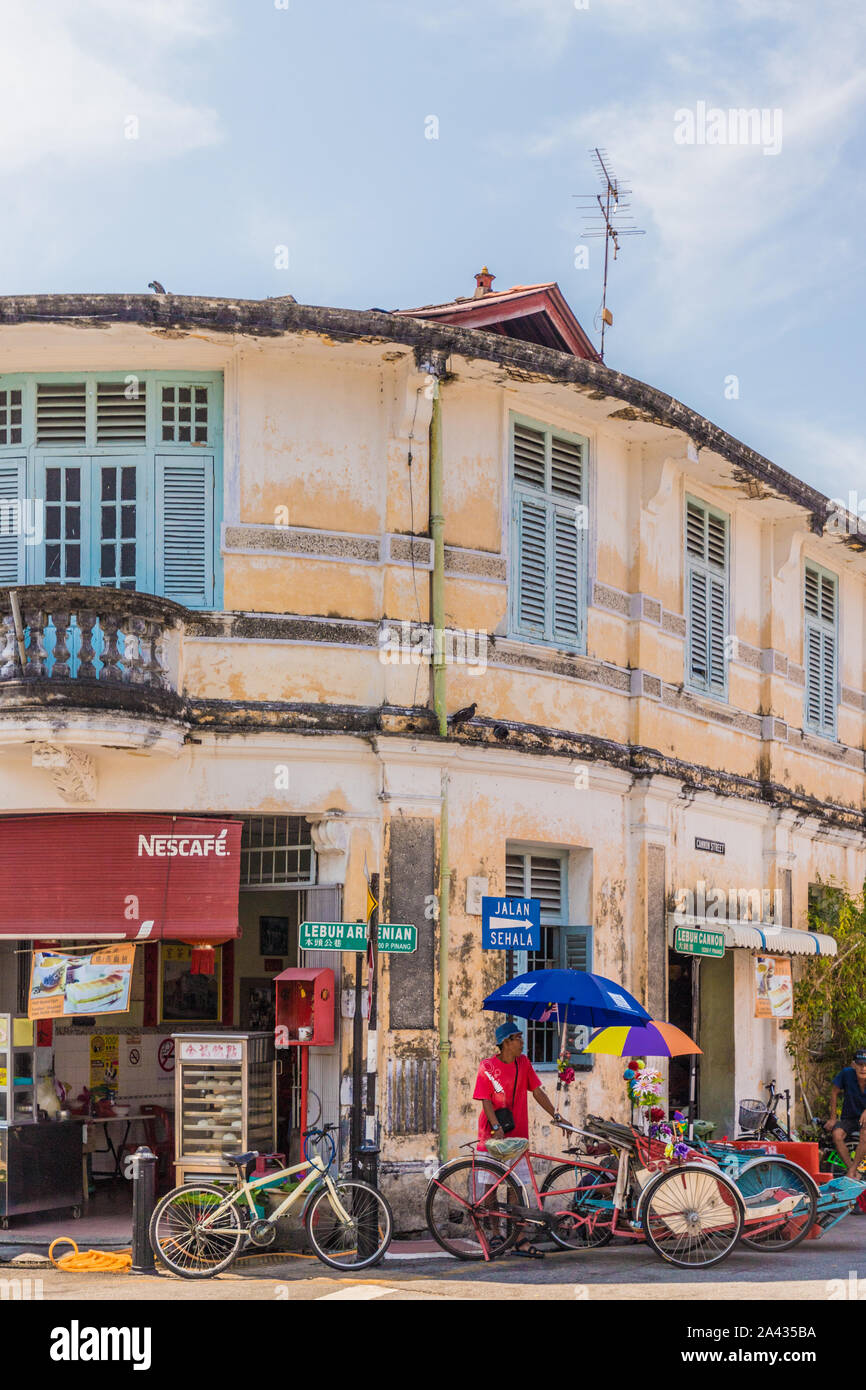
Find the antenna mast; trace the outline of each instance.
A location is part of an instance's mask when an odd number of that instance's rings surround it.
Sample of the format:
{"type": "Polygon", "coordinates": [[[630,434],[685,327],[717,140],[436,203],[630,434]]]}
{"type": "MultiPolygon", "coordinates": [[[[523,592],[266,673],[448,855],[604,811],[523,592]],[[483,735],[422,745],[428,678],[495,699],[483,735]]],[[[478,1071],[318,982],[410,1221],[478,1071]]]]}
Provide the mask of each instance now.
{"type": "Polygon", "coordinates": [[[590,151],[602,188],[599,194],[576,195],[587,201],[578,209],[586,216],[587,224],[580,234],[585,238],[604,237],[605,241],[602,303],[594,325],[601,324],[600,359],[604,362],[604,347],[605,327],[612,326],[613,318],[606,305],[610,250],[613,245],[613,260],[618,257],[620,237],[632,235],[645,235],[644,230],[632,226],[633,218],[623,215],[630,212],[631,205],[628,199],[632,190],[614,176],[607,152],[599,147],[590,151]]]}

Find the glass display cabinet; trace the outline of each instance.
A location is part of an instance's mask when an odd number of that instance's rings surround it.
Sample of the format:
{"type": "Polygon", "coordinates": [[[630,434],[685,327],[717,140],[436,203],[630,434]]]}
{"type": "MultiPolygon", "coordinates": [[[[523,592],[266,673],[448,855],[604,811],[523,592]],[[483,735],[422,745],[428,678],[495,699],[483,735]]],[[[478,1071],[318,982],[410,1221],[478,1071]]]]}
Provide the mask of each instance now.
{"type": "Polygon", "coordinates": [[[6,1229],[12,1216],[70,1207],[74,1217],[80,1216],[83,1197],[83,1166],[82,1125],[71,1122],[61,1123],[38,1117],[35,1023],[31,1019],[0,1013],[0,1228],[6,1229]]]}
{"type": "Polygon", "coordinates": [[[174,1036],[176,1061],[176,1098],[175,1121],[176,1145],[176,1184],[236,1173],[225,1159],[225,1154],[250,1151],[271,1152],[276,1149],[276,1065],[273,1033],[237,1034],[180,1034],[174,1036]]]}

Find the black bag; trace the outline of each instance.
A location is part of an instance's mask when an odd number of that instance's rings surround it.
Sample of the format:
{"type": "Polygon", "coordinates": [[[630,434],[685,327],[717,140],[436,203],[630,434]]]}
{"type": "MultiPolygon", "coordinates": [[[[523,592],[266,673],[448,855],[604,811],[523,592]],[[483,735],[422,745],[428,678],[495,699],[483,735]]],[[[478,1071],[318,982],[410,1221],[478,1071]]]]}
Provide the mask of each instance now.
{"type": "MultiPolygon", "coordinates": [[[[511,1107],[493,1108],[499,1126],[504,1136],[512,1132],[516,1125],[511,1107]]],[[[515,1079],[512,1098],[512,1108],[516,1099],[516,1089],[519,1076],[519,1057],[515,1063],[515,1079]]]]}

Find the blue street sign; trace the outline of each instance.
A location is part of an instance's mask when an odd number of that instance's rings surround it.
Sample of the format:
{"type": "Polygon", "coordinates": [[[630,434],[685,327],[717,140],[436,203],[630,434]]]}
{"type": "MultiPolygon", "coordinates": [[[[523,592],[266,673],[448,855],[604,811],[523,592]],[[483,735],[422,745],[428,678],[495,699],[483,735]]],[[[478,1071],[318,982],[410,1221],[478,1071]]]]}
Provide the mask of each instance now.
{"type": "Polygon", "coordinates": [[[484,896],[482,900],[482,948],[486,950],[540,950],[540,901],[535,899],[484,896]]]}

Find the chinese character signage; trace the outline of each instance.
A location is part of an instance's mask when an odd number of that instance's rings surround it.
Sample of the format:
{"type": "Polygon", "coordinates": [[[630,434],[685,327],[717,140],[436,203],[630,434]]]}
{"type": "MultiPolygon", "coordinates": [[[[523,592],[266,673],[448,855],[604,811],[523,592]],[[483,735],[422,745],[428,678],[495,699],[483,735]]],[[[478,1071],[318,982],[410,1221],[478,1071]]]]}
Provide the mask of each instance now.
{"type": "Polygon", "coordinates": [[[85,953],[67,953],[38,949],[33,952],[28,1008],[28,1017],[37,1019],[128,1012],[135,951],[135,945],[123,945],[85,953]]]}
{"type": "Polygon", "coordinates": [[[771,1018],[780,1019],[793,1017],[793,988],[790,958],[764,955],[756,955],[755,960],[756,993],[755,1014],[756,1018],[771,1018]]]}

